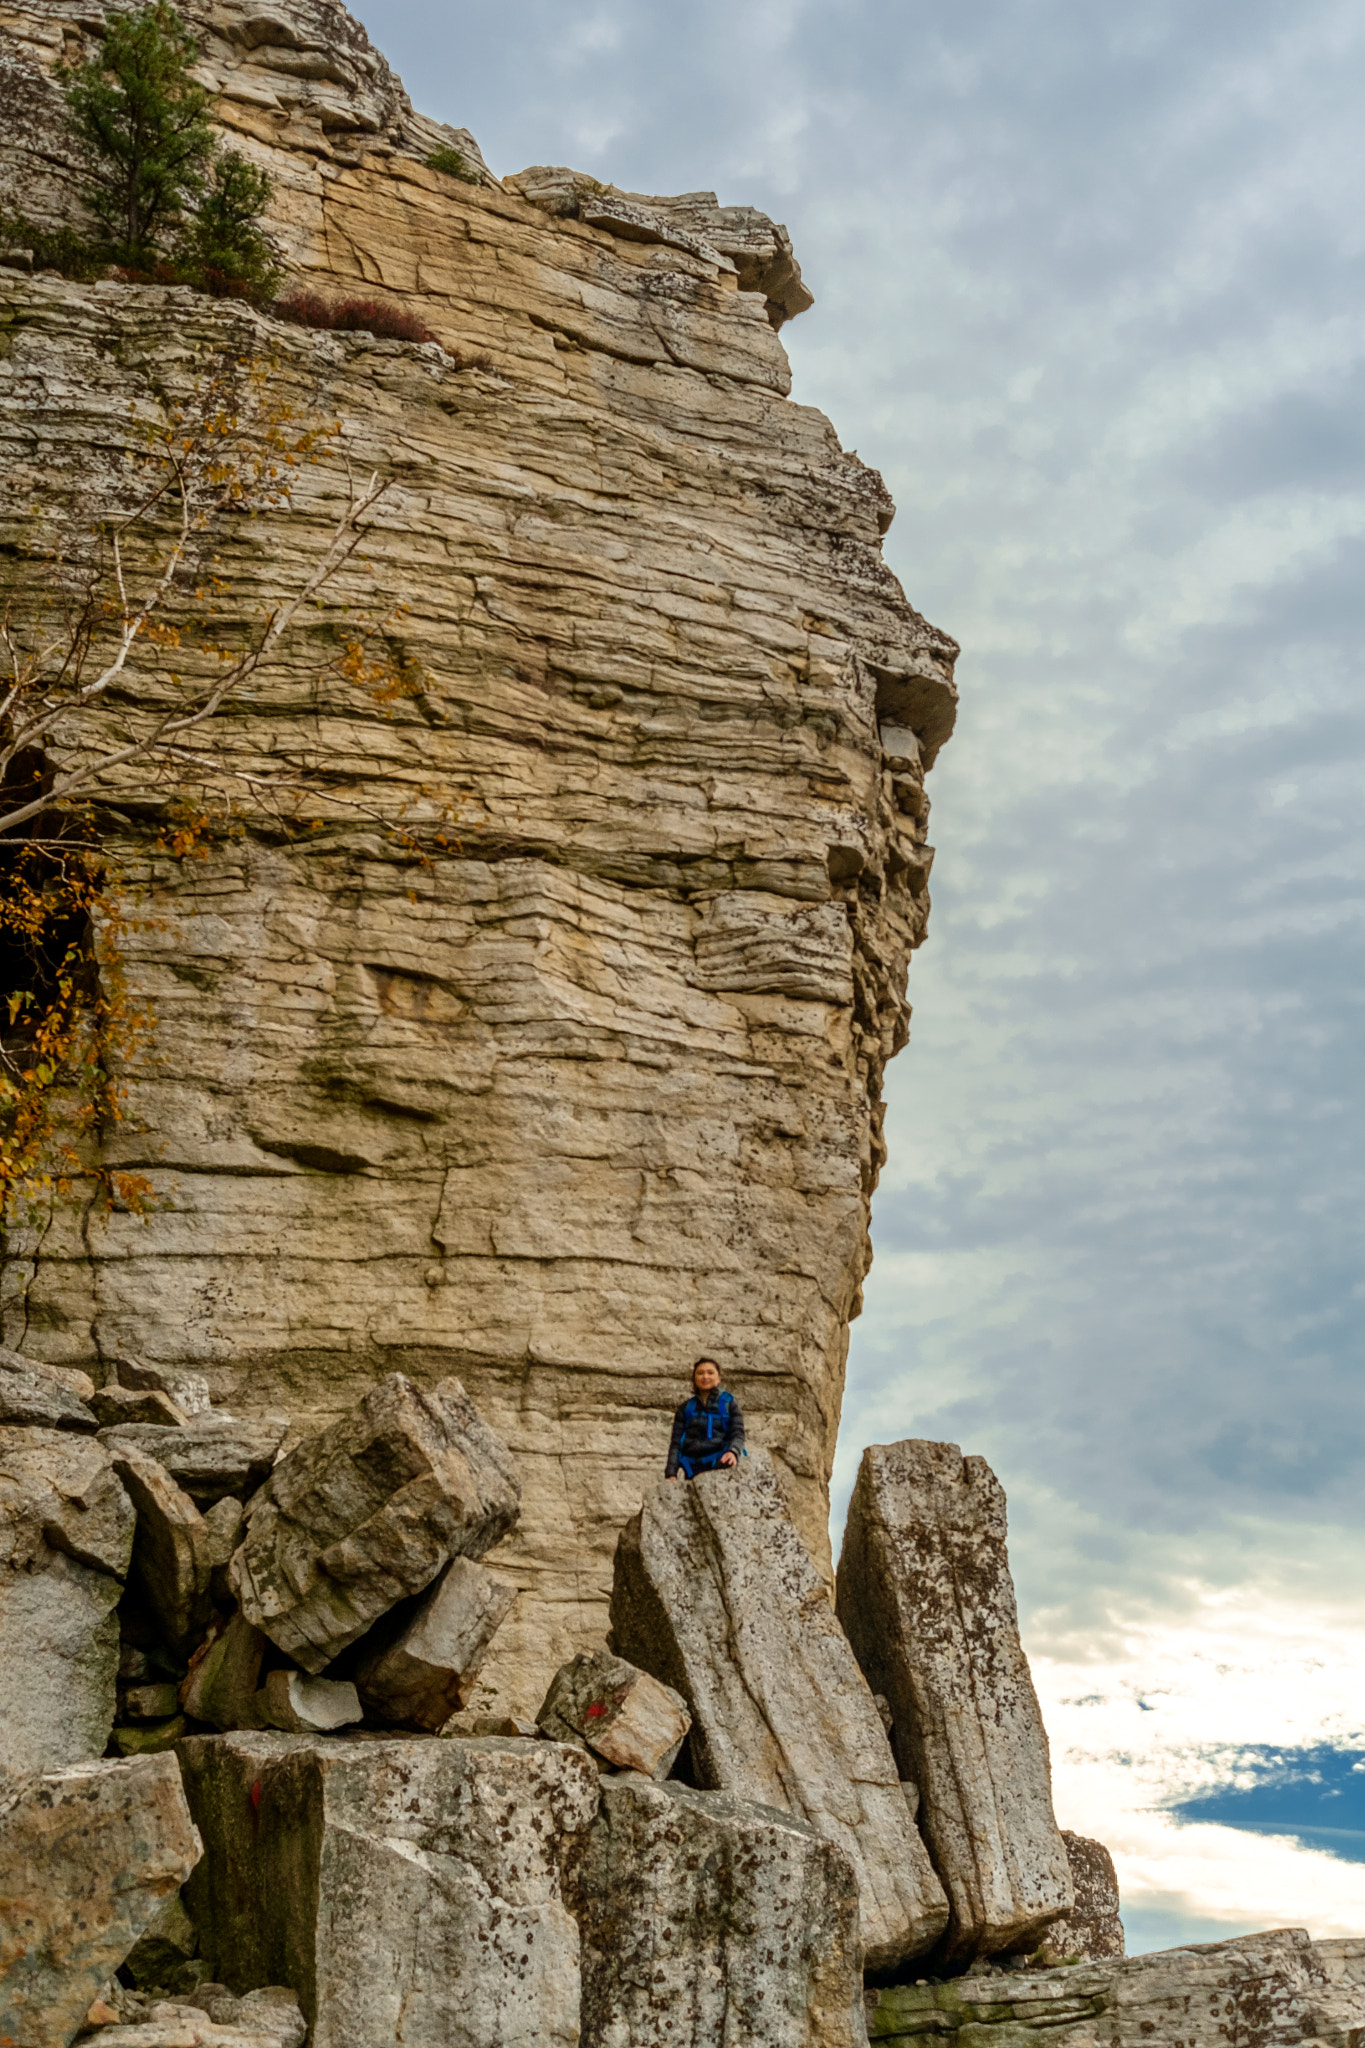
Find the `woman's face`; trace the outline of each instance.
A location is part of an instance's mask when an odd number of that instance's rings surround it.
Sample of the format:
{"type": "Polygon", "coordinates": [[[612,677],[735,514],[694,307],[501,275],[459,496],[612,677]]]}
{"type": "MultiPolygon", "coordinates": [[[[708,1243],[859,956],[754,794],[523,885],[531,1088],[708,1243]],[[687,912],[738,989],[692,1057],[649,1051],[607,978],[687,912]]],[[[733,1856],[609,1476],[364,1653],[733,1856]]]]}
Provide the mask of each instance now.
{"type": "Polygon", "coordinates": [[[709,1361],[704,1361],[695,1368],[693,1376],[694,1387],[700,1393],[704,1394],[716,1388],[720,1382],[720,1374],[715,1364],[709,1361]]]}

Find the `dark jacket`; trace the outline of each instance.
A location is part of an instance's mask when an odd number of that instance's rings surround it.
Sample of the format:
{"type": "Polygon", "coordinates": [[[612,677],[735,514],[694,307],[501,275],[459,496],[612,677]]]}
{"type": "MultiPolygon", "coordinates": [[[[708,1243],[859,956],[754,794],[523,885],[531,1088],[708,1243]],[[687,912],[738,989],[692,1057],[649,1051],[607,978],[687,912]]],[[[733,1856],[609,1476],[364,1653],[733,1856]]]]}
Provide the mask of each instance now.
{"type": "Polygon", "coordinates": [[[743,1452],[745,1440],[744,1421],[738,1404],[728,1390],[713,1389],[708,1395],[695,1393],[678,1407],[674,1419],[666,1466],[666,1476],[672,1477],[681,1469],[689,1479],[696,1471],[713,1469],[727,1450],[738,1456],[743,1452]]]}

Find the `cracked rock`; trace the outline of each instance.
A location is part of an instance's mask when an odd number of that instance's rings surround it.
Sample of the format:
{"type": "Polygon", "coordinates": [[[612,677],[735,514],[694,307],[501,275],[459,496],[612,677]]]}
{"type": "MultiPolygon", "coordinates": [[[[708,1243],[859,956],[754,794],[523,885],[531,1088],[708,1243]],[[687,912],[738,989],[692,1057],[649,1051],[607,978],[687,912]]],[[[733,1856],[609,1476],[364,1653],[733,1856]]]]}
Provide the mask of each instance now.
{"type": "Polygon", "coordinates": [[[692,1722],[679,1693],[608,1651],[583,1653],[566,1663],[556,1675],[537,1718],[538,1729],[551,1740],[581,1741],[611,1765],[659,1780],[667,1778],[692,1722]]]}
{"type": "Polygon", "coordinates": [[[794,1814],[846,1851],[858,1875],[862,1931],[870,1966],[883,1968],[932,1948],[947,1921],[947,1902],[914,1826],[877,1707],[791,1519],[770,1458],[758,1450],[732,1472],[703,1473],[692,1483],[659,1483],[619,1539],[611,1613],[616,1649],[681,1693],[694,1719],[689,1739],[693,1769],[702,1784],[794,1814]]]}
{"type": "Polygon", "coordinates": [[[515,1600],[516,1588],[467,1557],[456,1557],[387,1646],[379,1646],[356,1667],[356,1684],[367,1709],[380,1720],[437,1731],[464,1705],[493,1636],[515,1600]]]}

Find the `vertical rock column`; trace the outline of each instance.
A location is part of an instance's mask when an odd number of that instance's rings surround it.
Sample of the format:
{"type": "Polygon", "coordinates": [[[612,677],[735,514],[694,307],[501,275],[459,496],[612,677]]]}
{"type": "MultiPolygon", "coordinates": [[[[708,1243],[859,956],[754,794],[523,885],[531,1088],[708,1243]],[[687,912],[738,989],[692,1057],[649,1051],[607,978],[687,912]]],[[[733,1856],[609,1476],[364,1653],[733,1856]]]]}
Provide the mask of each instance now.
{"type": "Polygon", "coordinates": [[[1019,1635],[1007,1550],[1005,1493],[984,1461],[947,1444],[911,1440],[864,1451],[848,1517],[838,1577],[837,1612],[872,1689],[886,1697],[893,1716],[892,1741],[902,1777],[920,1788],[920,1827],[952,1907],[946,1947],[951,1960],[1024,1948],[1074,1903],[1070,1867],[1053,1811],[1047,1738],[1019,1635]]]}

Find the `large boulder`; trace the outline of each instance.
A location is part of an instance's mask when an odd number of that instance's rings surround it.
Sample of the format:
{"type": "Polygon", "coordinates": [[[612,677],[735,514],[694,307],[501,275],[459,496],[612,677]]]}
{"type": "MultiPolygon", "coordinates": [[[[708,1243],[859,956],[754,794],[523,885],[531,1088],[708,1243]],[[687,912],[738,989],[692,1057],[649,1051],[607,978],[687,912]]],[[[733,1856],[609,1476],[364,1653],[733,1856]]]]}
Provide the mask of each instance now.
{"type": "Polygon", "coordinates": [[[1005,1495],[986,1463],[950,1445],[912,1440],[865,1450],[849,1509],[838,1577],[837,1612],[870,1685],[888,1701],[899,1774],[920,1790],[919,1824],[953,1909],[945,1951],[950,1959],[1026,1949],[1074,1902],[1070,1867],[1053,1811],[1047,1737],[1020,1639],[1007,1552],[1005,1495]]]}
{"type": "Polygon", "coordinates": [[[134,1540],[134,1509],[99,1443],[91,1436],[41,1427],[0,1427],[0,1777],[47,1771],[104,1753],[114,1718],[119,1645],[115,1608],[122,1593],[134,1540]]]}
{"type": "Polygon", "coordinates": [[[947,1921],[947,1903],[916,1830],[875,1702],[836,1619],[828,1595],[795,1529],[773,1466],[764,1452],[754,1452],[735,1470],[701,1474],[694,1482],[657,1484],[619,1540],[611,1611],[614,1649],[680,1692],[692,1714],[691,1761],[701,1785],[795,1814],[845,1850],[858,1873],[863,1937],[871,1966],[884,1968],[934,1947],[947,1921]]]}
{"type": "Polygon", "coordinates": [[[582,1934],[582,2048],[852,2048],[862,2034],[862,1967],[856,1874],[844,1852],[794,1816],[715,1792],[700,1792],[674,1783],[656,1784],[633,1772],[603,1781],[601,1811],[571,1872],[569,1894],[582,1934]]]}
{"type": "Polygon", "coordinates": [[[127,1761],[86,1762],[30,1780],[0,1799],[0,2041],[12,2048],[67,2048],[101,1989],[199,1858],[201,1846],[188,1812],[175,1757],[164,1755],[127,1761]]]}
{"type": "Polygon", "coordinates": [[[588,1757],[566,1746],[511,1740],[351,1739],[241,1733],[188,1739],[180,1746],[187,1791],[207,1852],[186,1894],[208,1972],[238,1995],[270,1982],[295,1985],[318,2048],[570,2048],[579,2040],[579,1936],[562,1896],[562,1862],[596,1815],[599,1776],[588,1757]]]}
{"type": "Polygon", "coordinates": [[[493,1636],[517,1597],[515,1587],[466,1556],[454,1558],[434,1586],[419,1598],[414,1612],[400,1612],[400,1625],[371,1650],[368,1643],[354,1676],[366,1709],[383,1722],[437,1731],[464,1706],[493,1636]]]}
{"type": "Polygon", "coordinates": [[[868,1996],[868,2031],[874,2048],[933,2041],[936,2048],[1133,2048],[1319,2048],[1350,2048],[1365,2036],[1365,1988],[1343,1967],[1336,1943],[1313,1944],[1302,1929],[1281,1929],[1205,1945],[1035,1972],[998,1972],[887,1988],[868,1996]]]}
{"type": "Polygon", "coordinates": [[[372,1388],[346,1417],[286,1455],[251,1504],[247,1534],[231,1565],[231,1581],[246,1617],[307,1671],[317,1674],[401,1599],[424,1589],[455,1554],[478,1558],[515,1523],[521,1490],[508,1451],[482,1420],[457,1379],[447,1379],[428,1391],[393,1373],[372,1388]]]}
{"type": "Polygon", "coordinates": [[[97,1426],[97,1415],[70,1387],[49,1373],[14,1354],[0,1351],[0,1425],[27,1425],[92,1432],[97,1426]]]}

